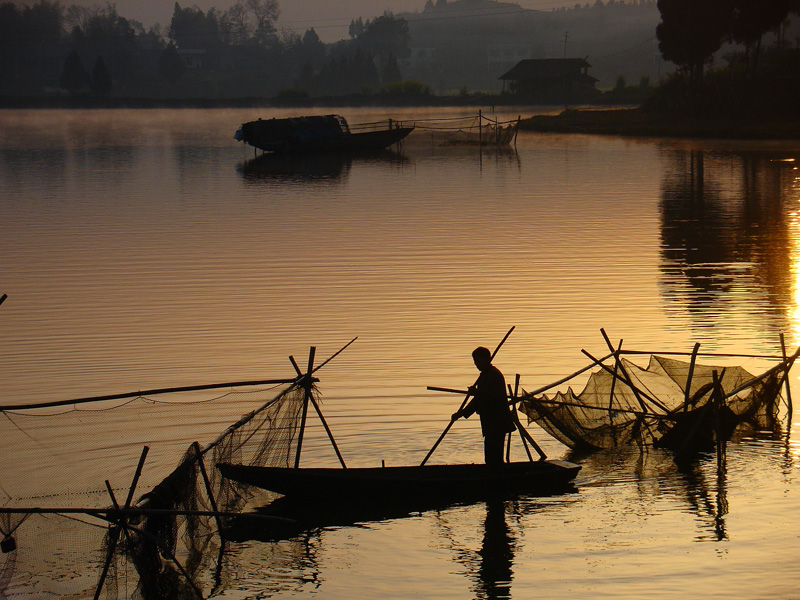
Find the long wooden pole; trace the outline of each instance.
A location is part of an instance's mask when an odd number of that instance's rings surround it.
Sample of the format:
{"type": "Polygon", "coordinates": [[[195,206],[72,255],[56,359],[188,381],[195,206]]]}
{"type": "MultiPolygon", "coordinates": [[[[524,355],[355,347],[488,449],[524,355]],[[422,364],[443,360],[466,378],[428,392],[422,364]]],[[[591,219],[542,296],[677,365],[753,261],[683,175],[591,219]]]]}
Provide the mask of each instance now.
{"type": "MultiPolygon", "coordinates": [[[[609,408],[605,406],[593,406],[576,403],[562,402],[558,402],[554,400],[536,400],[541,404],[549,404],[555,406],[570,406],[592,410],[608,412],[609,408]]],[[[665,415],[658,413],[635,411],[636,410],[612,408],[611,411],[617,413],[631,414],[636,416],[651,417],[665,419],[672,419],[671,414],[665,415]]],[[[431,390],[452,393],[462,395],[468,392],[462,390],[446,388],[430,387],[431,390]]],[[[530,398],[536,395],[528,392],[526,395],[519,399],[521,401],[526,398],[530,398]]],[[[513,404],[513,397],[509,396],[509,404],[513,404]]]]}
{"type": "Polygon", "coordinates": [[[685,387],[684,407],[684,412],[688,412],[688,407],[691,397],[691,384],[693,377],[693,373],[695,368],[696,360],[700,345],[699,343],[695,343],[692,354],[685,387]]]}
{"type": "MultiPolygon", "coordinates": [[[[787,400],[787,407],[789,415],[789,421],[791,422],[793,407],[791,393],[790,384],[788,376],[788,369],[787,371],[787,375],[784,380],[787,400]]],[[[786,351],[784,335],[782,332],[780,335],[780,344],[784,362],[787,360],[787,356],[786,351]]]]}
{"type": "Polygon", "coordinates": [[[609,423],[613,425],[613,414],[612,410],[617,378],[617,373],[620,362],[619,357],[619,353],[623,344],[621,339],[615,354],[615,363],[611,386],[609,397],[609,402],[608,406],[609,414],[609,423]]]}
{"type": "MultiPolygon", "coordinates": [[[[539,455],[541,460],[546,460],[547,456],[538,444],[520,421],[516,405],[519,400],[518,394],[520,387],[520,374],[516,374],[511,412],[512,418],[519,433],[523,446],[530,461],[533,461],[533,458],[528,447],[528,442],[532,445],[539,455]]],[[[507,457],[507,462],[509,461],[509,457],[507,457]]],[[[510,442],[511,436],[508,437],[510,442]]]]}
{"type": "MultiPolygon", "coordinates": [[[[639,389],[633,385],[633,382],[618,354],[616,356],[616,363],[621,371],[623,376],[623,380],[631,389],[634,395],[644,411],[648,410],[647,409],[639,389]]],[[[609,349],[614,353],[614,348],[607,334],[603,328],[600,329],[601,333],[609,349]]],[[[654,404],[666,412],[669,410],[652,397],[648,396],[648,399],[654,404]]],[[[621,348],[622,344],[622,340],[620,340],[619,348],[621,348]]]]}
{"type": "MultiPolygon", "coordinates": [[[[149,447],[145,445],[143,448],[128,494],[124,505],[126,509],[130,508],[135,492],[135,490],[142,472],[145,460],[149,451],[149,447]]],[[[196,441],[194,445],[198,445],[196,441]]]]}
{"type": "Polygon", "coordinates": [[[112,400],[179,392],[197,391],[222,388],[294,383],[296,379],[271,379],[264,380],[243,381],[168,388],[161,388],[124,393],[90,397],[85,397],[76,399],[46,402],[34,404],[20,404],[0,406],[0,412],[5,411],[46,408],[73,405],[112,400]]]}
{"type": "MultiPolygon", "coordinates": [[[[535,396],[558,386],[580,375],[596,366],[614,355],[614,352],[599,359],[591,359],[595,362],[579,370],[572,374],[562,378],[555,382],[546,385],[529,392],[525,392],[525,397],[535,396]]],[[[433,391],[438,391],[462,395],[466,393],[465,391],[456,389],[433,386],[427,386],[426,390],[433,391]]]]}
{"type": "MultiPolygon", "coordinates": [[[[425,464],[449,431],[454,422],[451,418],[444,430],[422,461],[420,466],[424,466],[425,464]]],[[[492,353],[491,357],[492,361],[498,352],[515,328],[513,325],[508,331],[492,353]]],[[[464,408],[470,396],[468,391],[460,406],[459,411],[464,408]]],[[[475,385],[479,381],[476,379],[475,385]]]]}
{"type": "Polygon", "coordinates": [[[334,450],[342,466],[345,470],[347,467],[338,446],[323,414],[313,395],[314,394],[309,394],[309,398],[332,444],[334,450]]]}
{"type": "Polygon", "coordinates": [[[623,369],[621,374],[617,373],[605,364],[602,364],[601,360],[596,358],[590,353],[584,349],[582,349],[582,353],[592,360],[600,367],[607,372],[618,379],[632,390],[637,400],[642,408],[643,412],[647,412],[648,410],[642,399],[643,396],[649,400],[654,400],[647,393],[640,390],[634,386],[630,379],[626,377],[626,373],[623,369]]]}
{"type": "Polygon", "coordinates": [[[297,448],[294,467],[299,468],[302,445],[308,410],[309,398],[311,394],[311,387],[312,383],[311,378],[311,374],[313,370],[313,365],[316,347],[310,346],[308,365],[306,373],[307,380],[304,383],[305,391],[300,428],[299,430],[297,448]]]}
{"type": "Polygon", "coordinates": [[[219,516],[219,512],[210,479],[208,476],[205,466],[202,452],[199,444],[196,440],[192,446],[194,448],[198,465],[210,503],[212,510],[215,514],[215,519],[218,529],[218,533],[224,544],[223,532],[224,530],[223,524],[219,516]]]}

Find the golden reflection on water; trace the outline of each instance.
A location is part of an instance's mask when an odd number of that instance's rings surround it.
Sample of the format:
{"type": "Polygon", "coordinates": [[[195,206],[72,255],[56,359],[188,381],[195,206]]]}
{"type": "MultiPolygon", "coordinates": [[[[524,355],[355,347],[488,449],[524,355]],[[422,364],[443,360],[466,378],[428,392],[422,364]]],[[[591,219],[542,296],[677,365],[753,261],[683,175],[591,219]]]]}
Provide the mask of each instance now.
{"type": "MultiPolygon", "coordinates": [[[[487,153],[434,147],[424,138],[409,141],[399,156],[370,160],[251,163],[252,152],[234,145],[230,135],[252,111],[98,111],[81,114],[44,111],[3,118],[0,228],[7,302],[0,309],[4,338],[0,353],[6,399],[28,401],[292,373],[288,355],[302,362],[310,344],[325,358],[357,334],[360,340],[321,374],[324,408],[349,464],[410,463],[422,459],[460,398],[427,393],[425,385],[464,387],[476,377],[468,354],[476,344],[494,346],[511,325],[518,326],[497,360],[510,382],[518,371],[527,389],[548,383],[587,364],[579,349],[605,354],[600,326],[627,348],[689,351],[696,340],[704,350],[778,353],[778,333],[785,332],[790,350],[800,337],[800,187],[791,165],[771,163],[785,148],[525,134],[515,152],[487,153]]],[[[502,507],[474,505],[353,527],[322,528],[307,538],[271,546],[251,540],[235,548],[232,570],[246,593],[282,592],[340,598],[389,596],[399,588],[419,597],[462,598],[501,593],[527,598],[545,589],[549,598],[745,596],[769,572],[765,596],[783,597],[796,586],[797,567],[775,563],[775,554],[795,555],[794,518],[800,448],[795,441],[797,418],[789,441],[756,435],[738,442],[727,478],[717,478],[710,460],[683,471],[662,453],[584,457],[578,494],[502,507]],[[480,560],[487,545],[498,562],[480,560]]],[[[464,422],[447,435],[437,460],[480,460],[478,425],[464,422]]],[[[331,459],[318,424],[309,434],[308,460],[331,459]]],[[[201,444],[226,425],[221,414],[200,425],[201,444]]],[[[109,471],[122,480],[131,469],[121,457],[109,471]]],[[[551,457],[566,454],[558,442],[541,440],[551,457]]],[[[168,417],[153,433],[172,439],[168,417]]],[[[102,432],[112,439],[125,423],[102,432]]]]}

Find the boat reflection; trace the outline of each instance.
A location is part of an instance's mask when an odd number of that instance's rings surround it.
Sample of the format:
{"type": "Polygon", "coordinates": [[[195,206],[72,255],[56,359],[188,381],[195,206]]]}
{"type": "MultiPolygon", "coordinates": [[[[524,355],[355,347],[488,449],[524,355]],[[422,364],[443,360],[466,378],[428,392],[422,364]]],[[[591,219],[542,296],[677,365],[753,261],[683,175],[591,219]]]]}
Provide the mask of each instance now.
{"type": "Polygon", "coordinates": [[[390,150],[359,154],[347,153],[338,155],[324,154],[298,155],[264,154],[238,165],[237,169],[247,183],[296,183],[320,182],[339,183],[345,181],[354,165],[368,165],[389,166],[401,164],[408,161],[407,157],[390,150]]]}
{"type": "MultiPolygon", "coordinates": [[[[283,496],[256,508],[251,513],[243,513],[229,521],[224,537],[232,541],[246,541],[250,540],[271,541],[292,537],[301,533],[333,527],[343,527],[372,522],[378,522],[415,516],[428,512],[439,512],[458,507],[471,506],[485,502],[495,508],[521,496],[509,492],[485,493],[477,492],[473,495],[456,500],[447,497],[403,498],[373,502],[336,501],[329,498],[322,502],[315,500],[301,500],[283,496]],[[283,523],[261,519],[263,515],[285,519],[283,523]]],[[[524,494],[525,498],[531,499],[577,493],[577,488],[571,483],[566,483],[537,494],[524,494]]],[[[497,524],[497,510],[493,510],[493,519],[486,518],[492,527],[497,524]]]]}

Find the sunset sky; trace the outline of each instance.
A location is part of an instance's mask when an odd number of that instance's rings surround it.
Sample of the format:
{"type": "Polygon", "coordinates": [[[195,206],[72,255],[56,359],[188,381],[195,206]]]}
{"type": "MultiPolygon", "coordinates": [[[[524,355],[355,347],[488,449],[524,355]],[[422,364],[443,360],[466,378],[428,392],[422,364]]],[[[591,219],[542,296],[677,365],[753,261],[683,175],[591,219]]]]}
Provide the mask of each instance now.
{"type": "MultiPolygon", "coordinates": [[[[377,16],[389,9],[396,13],[420,11],[424,8],[425,0],[279,0],[281,12],[277,26],[295,30],[301,33],[312,26],[323,40],[329,42],[346,37],[351,19],[361,16],[365,19],[377,16]]],[[[156,23],[167,26],[173,13],[174,0],[112,0],[122,16],[138,20],[148,27],[156,23]]],[[[516,3],[525,8],[547,11],[564,6],[574,6],[577,0],[520,0],[516,3]]],[[[196,6],[204,10],[213,7],[223,10],[233,4],[236,0],[178,0],[182,7],[196,6]]],[[[91,5],[105,3],[94,0],[62,0],[62,5],[77,4],[91,5]]],[[[589,0],[582,0],[580,4],[584,4],[589,0]]]]}

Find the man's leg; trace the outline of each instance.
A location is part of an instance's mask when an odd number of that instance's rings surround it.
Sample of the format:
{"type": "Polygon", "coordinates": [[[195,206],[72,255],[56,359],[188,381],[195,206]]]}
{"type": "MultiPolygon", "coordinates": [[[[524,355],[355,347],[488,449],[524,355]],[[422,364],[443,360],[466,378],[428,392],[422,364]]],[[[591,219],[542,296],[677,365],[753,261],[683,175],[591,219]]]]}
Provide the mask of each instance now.
{"type": "Polygon", "coordinates": [[[503,457],[505,437],[504,433],[492,434],[484,436],[484,451],[485,463],[488,465],[499,465],[504,463],[503,457]]]}

